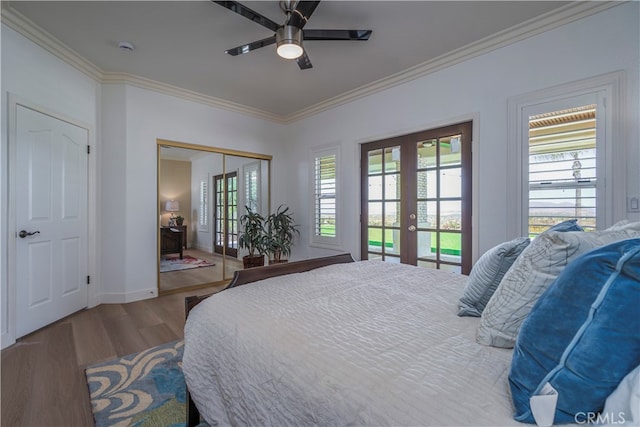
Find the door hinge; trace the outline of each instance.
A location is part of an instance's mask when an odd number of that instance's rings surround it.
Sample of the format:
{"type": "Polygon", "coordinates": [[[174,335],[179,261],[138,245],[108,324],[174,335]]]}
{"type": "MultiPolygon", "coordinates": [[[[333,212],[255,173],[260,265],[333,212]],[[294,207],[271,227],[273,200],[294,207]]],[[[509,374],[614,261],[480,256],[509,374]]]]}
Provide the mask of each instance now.
{"type": "Polygon", "coordinates": [[[87,145],[87,154],[90,154],[90,145],[87,145]]]}
{"type": "Polygon", "coordinates": [[[86,284],[89,285],[90,283],[90,277],[91,276],[87,275],[86,280],[86,284]]]}

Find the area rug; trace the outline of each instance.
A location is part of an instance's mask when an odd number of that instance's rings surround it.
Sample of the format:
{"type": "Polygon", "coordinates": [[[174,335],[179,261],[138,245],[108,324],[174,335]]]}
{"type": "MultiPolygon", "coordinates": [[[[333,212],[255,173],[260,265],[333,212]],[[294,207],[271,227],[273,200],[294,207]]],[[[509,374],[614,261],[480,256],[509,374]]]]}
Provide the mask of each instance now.
{"type": "Polygon", "coordinates": [[[87,368],[85,372],[89,389],[92,408],[96,427],[115,426],[186,426],[186,386],[181,368],[184,343],[180,340],[87,368]]]}
{"type": "Polygon", "coordinates": [[[162,256],[160,262],[160,273],[165,272],[182,270],[203,267],[208,267],[216,265],[202,259],[193,257],[188,255],[184,255],[182,260],[177,255],[174,257],[170,257],[162,256]]]}

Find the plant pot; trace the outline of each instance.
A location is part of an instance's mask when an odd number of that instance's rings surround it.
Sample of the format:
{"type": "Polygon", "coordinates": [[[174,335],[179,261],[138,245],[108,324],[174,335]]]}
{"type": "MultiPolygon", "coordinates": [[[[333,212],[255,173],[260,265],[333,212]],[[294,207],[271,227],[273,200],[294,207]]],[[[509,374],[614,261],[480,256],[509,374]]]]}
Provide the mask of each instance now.
{"type": "Polygon", "coordinates": [[[264,266],[264,256],[262,255],[255,255],[253,256],[247,255],[243,257],[243,265],[245,269],[249,268],[258,267],[264,266]]]}

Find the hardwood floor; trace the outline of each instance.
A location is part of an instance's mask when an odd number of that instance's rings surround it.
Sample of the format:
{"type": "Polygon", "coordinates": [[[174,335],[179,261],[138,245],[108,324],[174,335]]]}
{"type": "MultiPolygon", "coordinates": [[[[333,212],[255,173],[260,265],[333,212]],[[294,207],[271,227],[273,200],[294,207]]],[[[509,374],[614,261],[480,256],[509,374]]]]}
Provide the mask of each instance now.
{"type": "Polygon", "coordinates": [[[184,251],[184,255],[188,255],[197,258],[203,259],[215,265],[214,266],[159,273],[159,289],[161,293],[168,292],[173,292],[177,290],[196,286],[205,283],[212,283],[226,279],[231,279],[235,271],[243,268],[243,261],[227,257],[225,261],[225,270],[223,273],[223,264],[221,255],[208,253],[197,249],[189,248],[184,251]]]}
{"type": "Polygon", "coordinates": [[[174,340],[183,338],[184,316],[184,297],[191,295],[203,295],[219,291],[221,286],[161,296],[157,298],[125,304],[104,304],[91,309],[81,311],[22,338],[14,345],[1,352],[1,426],[94,426],[84,370],[87,366],[133,353],[174,340]]]}

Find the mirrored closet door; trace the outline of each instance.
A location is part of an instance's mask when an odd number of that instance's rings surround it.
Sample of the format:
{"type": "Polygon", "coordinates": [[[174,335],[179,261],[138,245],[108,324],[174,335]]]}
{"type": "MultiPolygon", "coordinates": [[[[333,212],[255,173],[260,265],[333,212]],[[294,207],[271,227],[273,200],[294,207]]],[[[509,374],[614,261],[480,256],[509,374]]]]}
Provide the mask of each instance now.
{"type": "Polygon", "coordinates": [[[245,253],[238,247],[239,217],[245,213],[246,206],[267,216],[269,207],[269,171],[271,156],[215,148],[165,140],[158,140],[158,294],[163,294],[224,284],[233,277],[235,271],[243,268],[242,257],[245,253]]]}

